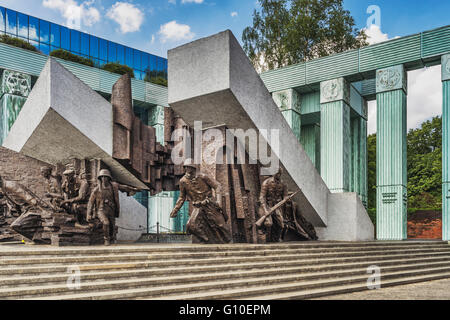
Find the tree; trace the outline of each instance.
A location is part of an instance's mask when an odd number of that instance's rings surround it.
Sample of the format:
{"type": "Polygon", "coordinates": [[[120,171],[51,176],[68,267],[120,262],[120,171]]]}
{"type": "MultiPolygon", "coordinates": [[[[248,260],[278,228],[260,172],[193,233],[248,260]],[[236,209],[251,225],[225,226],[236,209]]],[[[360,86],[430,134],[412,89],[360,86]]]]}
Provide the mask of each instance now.
{"type": "Polygon", "coordinates": [[[348,11],[343,9],[343,0],[258,0],[262,11],[255,10],[253,16],[253,26],[245,28],[242,38],[245,51],[253,63],[256,69],[263,71],[270,69],[274,69],[337,53],[367,45],[367,37],[363,30],[356,30],[353,18],[348,11]]]}
{"type": "Polygon", "coordinates": [[[376,189],[377,185],[376,176],[376,150],[377,138],[376,134],[373,134],[368,137],[367,143],[368,161],[368,206],[370,208],[376,208],[376,189]]]}

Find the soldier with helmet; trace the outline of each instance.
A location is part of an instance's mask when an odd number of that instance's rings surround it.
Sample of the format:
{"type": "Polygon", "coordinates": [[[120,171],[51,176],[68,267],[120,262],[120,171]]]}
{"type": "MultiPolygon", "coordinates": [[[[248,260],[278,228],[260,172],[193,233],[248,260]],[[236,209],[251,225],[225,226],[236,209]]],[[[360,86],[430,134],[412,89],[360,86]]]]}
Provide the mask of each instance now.
{"type": "Polygon", "coordinates": [[[193,242],[212,243],[229,243],[231,239],[230,231],[227,225],[228,216],[223,212],[222,205],[221,185],[214,179],[202,173],[197,174],[197,168],[193,163],[191,159],[187,159],[184,164],[186,172],[185,176],[180,181],[180,196],[171,214],[170,218],[175,218],[186,200],[190,201],[194,208],[189,220],[186,228],[187,232],[195,237],[193,242]]]}
{"type": "Polygon", "coordinates": [[[99,172],[98,179],[98,184],[91,194],[88,204],[87,213],[87,221],[90,222],[95,216],[99,219],[103,226],[104,237],[105,245],[109,246],[113,241],[114,243],[116,237],[115,226],[115,219],[119,217],[120,210],[119,195],[119,191],[126,192],[130,195],[133,195],[140,190],[135,188],[117,183],[112,181],[112,177],[110,171],[106,169],[104,169],[99,172]]]}

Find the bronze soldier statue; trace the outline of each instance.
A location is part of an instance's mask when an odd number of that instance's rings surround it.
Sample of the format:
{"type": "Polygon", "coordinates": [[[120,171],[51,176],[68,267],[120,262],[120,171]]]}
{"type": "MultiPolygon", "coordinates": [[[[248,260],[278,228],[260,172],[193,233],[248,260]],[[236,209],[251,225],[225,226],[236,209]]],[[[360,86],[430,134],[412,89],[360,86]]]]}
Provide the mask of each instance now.
{"type": "Polygon", "coordinates": [[[62,191],[61,182],[60,176],[56,176],[52,175],[52,168],[48,166],[43,166],[45,167],[41,167],[41,173],[42,177],[46,180],[46,192],[44,195],[44,199],[52,203],[57,206],[58,206],[59,201],[63,199],[62,191]]]}
{"type": "Polygon", "coordinates": [[[117,183],[112,181],[112,177],[110,171],[106,169],[102,169],[97,177],[99,181],[97,186],[93,191],[89,199],[87,210],[87,221],[90,222],[94,218],[94,214],[100,221],[102,223],[104,235],[104,242],[107,247],[116,240],[115,219],[119,217],[120,210],[119,195],[119,191],[126,192],[130,195],[133,195],[140,190],[135,188],[117,183]]]}
{"type": "MultiPolygon", "coordinates": [[[[63,201],[61,204],[62,207],[67,209],[68,212],[76,216],[79,224],[84,224],[87,214],[87,204],[89,200],[90,193],[90,189],[86,173],[82,172],[78,177],[78,181],[75,180],[71,180],[71,183],[76,183],[75,191],[79,192],[77,196],[63,201]]],[[[72,189],[73,187],[68,188],[72,189]]]]}
{"type": "Polygon", "coordinates": [[[285,226],[282,237],[284,241],[312,240],[318,240],[315,229],[312,224],[305,219],[298,208],[297,204],[291,200],[287,202],[285,212],[284,210],[285,215],[284,218],[285,226]]]}
{"type": "Polygon", "coordinates": [[[187,233],[194,235],[193,242],[216,244],[229,243],[231,240],[231,235],[227,223],[228,217],[222,209],[222,204],[221,185],[214,179],[202,173],[197,174],[197,167],[193,164],[191,159],[187,159],[184,164],[186,172],[185,176],[180,181],[180,196],[170,216],[172,218],[176,218],[179,211],[186,200],[190,201],[194,208],[186,227],[187,233]],[[213,196],[213,191],[215,194],[215,199],[213,196]]]}
{"type": "MultiPolygon", "coordinates": [[[[265,180],[262,185],[259,199],[260,205],[259,218],[260,218],[269,213],[270,209],[288,197],[288,187],[281,181],[282,169],[280,168],[278,172],[273,176],[265,180]]],[[[265,220],[264,225],[260,228],[258,228],[258,242],[262,243],[271,242],[282,242],[282,235],[284,228],[284,213],[285,205],[279,208],[270,216],[265,220]]]]}
{"type": "Polygon", "coordinates": [[[75,171],[72,169],[68,169],[63,173],[64,179],[64,181],[62,185],[62,189],[64,197],[64,200],[68,200],[77,197],[78,193],[76,181],[75,171]]]}

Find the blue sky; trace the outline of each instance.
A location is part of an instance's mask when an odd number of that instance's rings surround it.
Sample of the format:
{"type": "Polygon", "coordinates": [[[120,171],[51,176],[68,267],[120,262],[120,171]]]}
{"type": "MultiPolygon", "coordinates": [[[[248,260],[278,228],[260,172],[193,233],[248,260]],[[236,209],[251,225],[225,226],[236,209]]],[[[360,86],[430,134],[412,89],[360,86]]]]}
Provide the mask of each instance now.
{"type": "MultiPolygon", "coordinates": [[[[166,57],[168,49],[178,46],[184,43],[228,29],[232,30],[239,41],[244,28],[252,24],[252,13],[258,5],[256,0],[153,0],[149,1],[137,0],[0,0],[0,5],[71,27],[75,23],[82,31],[161,56],[166,57]],[[81,20],[76,18],[78,12],[83,12],[81,20]]],[[[450,24],[449,14],[450,10],[450,0],[344,0],[344,5],[355,18],[358,29],[366,27],[369,16],[367,10],[370,5],[378,5],[380,12],[380,25],[368,30],[371,43],[379,42],[436,28],[450,24]]],[[[408,128],[416,128],[422,121],[441,114],[442,91],[440,80],[440,66],[409,72],[408,121],[408,128]]],[[[369,106],[369,133],[376,132],[376,105],[372,102],[369,106]]]]}

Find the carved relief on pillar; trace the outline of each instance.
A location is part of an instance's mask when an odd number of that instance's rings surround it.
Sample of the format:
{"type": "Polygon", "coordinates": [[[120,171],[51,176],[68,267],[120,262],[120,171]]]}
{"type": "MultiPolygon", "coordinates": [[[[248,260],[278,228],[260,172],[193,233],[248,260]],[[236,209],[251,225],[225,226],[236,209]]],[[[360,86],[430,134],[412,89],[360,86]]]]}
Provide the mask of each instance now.
{"type": "Polygon", "coordinates": [[[320,103],[323,104],[343,100],[349,105],[350,99],[350,84],[343,78],[339,78],[331,80],[322,82],[321,85],[320,103]]]}
{"type": "Polygon", "coordinates": [[[396,66],[377,70],[376,75],[376,89],[377,93],[402,89],[407,93],[407,74],[403,65],[396,66]]]}
{"type": "Polygon", "coordinates": [[[285,90],[276,92],[273,93],[273,98],[275,102],[280,109],[281,111],[290,110],[294,110],[298,112],[299,114],[301,111],[301,102],[299,94],[293,89],[289,89],[285,90]]]}
{"type": "Polygon", "coordinates": [[[442,81],[446,81],[450,80],[450,54],[442,56],[442,81]]]}
{"type": "Polygon", "coordinates": [[[21,73],[8,70],[4,70],[1,80],[1,85],[0,94],[10,94],[27,98],[31,90],[31,76],[26,74],[21,73]]]}

